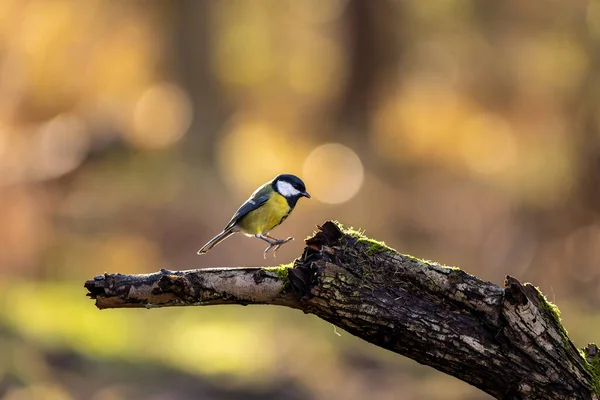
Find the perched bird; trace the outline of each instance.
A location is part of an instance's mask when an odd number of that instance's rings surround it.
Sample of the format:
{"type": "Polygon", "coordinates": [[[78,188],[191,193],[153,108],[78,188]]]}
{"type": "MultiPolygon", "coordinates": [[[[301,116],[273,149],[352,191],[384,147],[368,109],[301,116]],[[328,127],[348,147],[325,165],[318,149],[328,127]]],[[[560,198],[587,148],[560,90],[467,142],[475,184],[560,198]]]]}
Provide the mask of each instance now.
{"type": "Polygon", "coordinates": [[[282,223],[292,211],[301,197],[312,197],[307,193],[304,182],[295,175],[287,174],[281,174],[257,189],[250,197],[236,212],[220,234],[216,236],[207,243],[198,251],[198,255],[204,254],[212,248],[235,233],[240,232],[248,236],[253,236],[263,240],[269,244],[264,253],[264,258],[272,248],[274,254],[280,246],[292,240],[292,236],[285,239],[277,239],[267,234],[274,228],[282,223]]]}

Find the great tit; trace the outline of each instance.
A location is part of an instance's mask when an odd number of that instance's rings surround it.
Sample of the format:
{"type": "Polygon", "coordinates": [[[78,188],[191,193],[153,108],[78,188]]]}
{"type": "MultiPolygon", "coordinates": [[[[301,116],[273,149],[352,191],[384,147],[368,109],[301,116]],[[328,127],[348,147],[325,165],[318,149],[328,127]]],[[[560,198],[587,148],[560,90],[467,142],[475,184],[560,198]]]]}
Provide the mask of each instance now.
{"type": "Polygon", "coordinates": [[[282,223],[290,214],[301,197],[312,197],[307,193],[304,182],[295,175],[287,174],[277,175],[272,181],[266,183],[257,189],[250,197],[235,213],[229,222],[221,232],[207,243],[198,251],[198,255],[204,254],[212,248],[235,233],[240,232],[248,236],[253,236],[263,240],[269,244],[264,253],[264,258],[272,248],[274,254],[280,246],[292,240],[292,236],[285,239],[277,239],[267,234],[274,228],[282,223]]]}

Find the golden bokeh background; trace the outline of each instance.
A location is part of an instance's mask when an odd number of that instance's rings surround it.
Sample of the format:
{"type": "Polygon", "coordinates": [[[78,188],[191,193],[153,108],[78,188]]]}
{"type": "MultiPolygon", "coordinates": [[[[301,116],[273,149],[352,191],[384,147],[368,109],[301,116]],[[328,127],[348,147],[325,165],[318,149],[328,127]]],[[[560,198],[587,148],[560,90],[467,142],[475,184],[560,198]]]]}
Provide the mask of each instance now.
{"type": "Polygon", "coordinates": [[[172,0],[1,0],[0,5],[0,398],[9,400],[268,399],[476,400],[490,398],[472,387],[405,358],[376,348],[310,315],[282,308],[226,306],[182,309],[97,311],[84,294],[83,281],[105,272],[135,273],[220,266],[263,265],[263,242],[236,235],[200,258],[195,252],[217,232],[256,187],[280,173],[300,174],[314,198],[300,201],[297,210],[273,235],[297,237],[267,263],[289,262],[302,251],[302,240],[327,219],[336,219],[409,254],[458,267],[501,286],[506,273],[536,284],[561,308],[565,325],[577,346],[600,341],[600,29],[600,1],[359,0],[172,0]]]}

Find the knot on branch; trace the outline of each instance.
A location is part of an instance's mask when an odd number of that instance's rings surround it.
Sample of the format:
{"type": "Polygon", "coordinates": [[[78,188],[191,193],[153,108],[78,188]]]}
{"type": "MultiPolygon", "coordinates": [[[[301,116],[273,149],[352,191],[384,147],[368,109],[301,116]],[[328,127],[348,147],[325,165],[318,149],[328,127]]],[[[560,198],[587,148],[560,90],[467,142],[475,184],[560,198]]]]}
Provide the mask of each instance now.
{"type": "MultiPolygon", "coordinates": [[[[305,240],[306,247],[301,257],[295,260],[294,267],[288,270],[289,286],[297,299],[301,301],[306,301],[323,289],[332,278],[343,280],[349,279],[357,285],[356,294],[363,289],[375,290],[376,286],[390,283],[390,275],[381,273],[385,268],[386,263],[392,261],[393,257],[400,256],[396,251],[388,247],[383,243],[365,237],[360,231],[344,228],[336,222],[326,221],[322,226],[317,225],[318,231],[311,237],[305,240]],[[322,276],[325,270],[326,276],[322,276]]],[[[401,278],[395,276],[396,281],[401,278]]]]}
{"type": "Polygon", "coordinates": [[[203,296],[202,291],[197,289],[202,286],[201,278],[194,275],[185,275],[177,274],[167,270],[163,269],[161,271],[162,276],[158,280],[158,281],[151,289],[151,296],[173,296],[180,300],[182,303],[191,304],[201,301],[203,296]]]}
{"type": "Polygon", "coordinates": [[[323,246],[328,246],[330,247],[336,245],[339,241],[344,235],[344,234],[338,225],[330,221],[326,221],[322,226],[316,225],[319,231],[312,237],[307,239],[305,242],[307,246],[317,251],[321,250],[323,246]]]}
{"type": "Polygon", "coordinates": [[[591,343],[586,346],[583,350],[584,353],[587,361],[591,364],[598,364],[599,362],[599,354],[600,354],[598,346],[595,344],[591,343]]]}
{"type": "Polygon", "coordinates": [[[528,300],[526,294],[524,293],[522,284],[515,278],[509,275],[507,275],[504,282],[505,290],[505,299],[513,305],[523,305],[527,304],[528,300]]]}
{"type": "Polygon", "coordinates": [[[559,309],[545,297],[539,289],[528,283],[523,284],[514,277],[507,275],[504,283],[505,285],[504,296],[506,303],[504,308],[514,311],[522,317],[531,319],[528,323],[538,326],[538,330],[548,332],[558,339],[567,337],[567,333],[562,324],[559,309]]]}
{"type": "Polygon", "coordinates": [[[311,296],[311,291],[313,287],[317,282],[317,278],[319,271],[319,267],[317,262],[323,260],[325,255],[334,256],[334,251],[330,248],[336,245],[344,235],[340,228],[331,221],[327,221],[321,226],[317,225],[318,231],[311,237],[305,240],[307,246],[304,251],[301,258],[296,260],[293,268],[290,268],[288,272],[289,286],[297,299],[301,301],[307,301],[311,296]]]}

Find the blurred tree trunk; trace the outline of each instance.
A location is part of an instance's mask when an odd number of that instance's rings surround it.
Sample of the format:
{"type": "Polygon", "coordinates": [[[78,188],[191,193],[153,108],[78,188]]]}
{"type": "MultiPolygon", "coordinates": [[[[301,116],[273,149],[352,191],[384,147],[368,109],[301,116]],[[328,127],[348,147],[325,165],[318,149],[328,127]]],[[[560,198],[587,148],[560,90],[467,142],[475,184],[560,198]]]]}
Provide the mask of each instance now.
{"type": "Polygon", "coordinates": [[[399,81],[400,61],[403,48],[404,29],[400,28],[404,25],[403,2],[387,0],[374,0],[370,1],[350,0],[345,10],[344,17],[348,35],[348,42],[351,43],[349,60],[350,74],[347,87],[341,102],[340,112],[338,119],[340,124],[352,128],[348,131],[355,134],[357,138],[365,144],[369,127],[369,121],[376,106],[377,92],[383,84],[399,81]]]}
{"type": "Polygon", "coordinates": [[[165,6],[173,8],[175,33],[173,46],[175,63],[179,74],[183,80],[183,86],[189,90],[194,106],[194,118],[189,129],[191,146],[187,146],[191,162],[201,162],[205,165],[214,165],[214,146],[217,135],[228,114],[220,95],[218,84],[214,77],[211,64],[212,55],[211,12],[212,3],[208,1],[184,0],[182,1],[165,3],[165,6]]]}
{"type": "Polygon", "coordinates": [[[586,73],[581,80],[579,87],[573,91],[570,110],[574,118],[572,133],[578,136],[577,147],[577,153],[581,155],[579,172],[578,187],[581,191],[585,207],[597,216],[600,212],[600,138],[598,134],[599,123],[598,112],[600,105],[600,39],[596,33],[592,32],[592,23],[586,20],[586,15],[589,11],[589,4],[583,3],[578,14],[580,18],[575,28],[580,43],[588,58],[586,73]]]}
{"type": "Polygon", "coordinates": [[[308,246],[293,266],[207,269],[174,272],[165,270],[150,275],[103,275],[85,283],[98,308],[147,307],[230,304],[272,304],[290,307],[314,314],[374,344],[411,358],[469,383],[499,399],[597,399],[600,388],[598,347],[590,345],[580,352],[570,340],[560,321],[558,311],[533,285],[521,283],[509,276],[504,289],[488,282],[483,282],[459,269],[421,260],[398,253],[353,231],[344,231],[333,223],[327,221],[316,235],[306,241],[308,246]]]}

